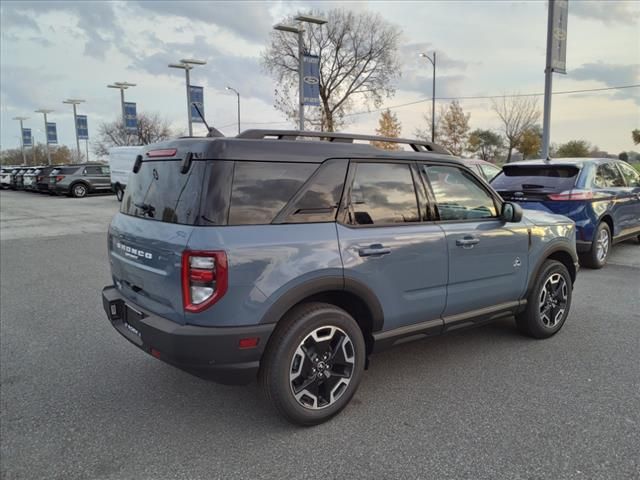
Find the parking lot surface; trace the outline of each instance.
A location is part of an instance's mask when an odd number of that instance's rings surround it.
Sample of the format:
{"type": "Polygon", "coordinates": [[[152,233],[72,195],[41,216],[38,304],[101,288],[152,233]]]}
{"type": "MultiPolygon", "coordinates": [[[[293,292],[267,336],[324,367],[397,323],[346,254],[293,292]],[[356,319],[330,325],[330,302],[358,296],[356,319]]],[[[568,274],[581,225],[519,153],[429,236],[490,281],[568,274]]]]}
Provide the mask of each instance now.
{"type": "Polygon", "coordinates": [[[126,342],[109,324],[102,309],[100,291],[110,281],[105,234],[110,217],[118,210],[114,196],[97,196],[83,199],[51,198],[26,192],[0,192],[1,249],[0,372],[1,467],[2,479],[34,478],[63,479],[363,478],[506,479],[628,479],[640,476],[640,246],[631,242],[616,247],[609,265],[600,271],[581,269],[575,288],[571,313],[562,331],[551,339],[538,341],[519,336],[510,320],[467,331],[409,344],[375,356],[354,399],[342,414],[326,424],[307,429],[290,426],[275,415],[261,398],[257,385],[236,388],[205,382],[155,360],[126,342]]]}

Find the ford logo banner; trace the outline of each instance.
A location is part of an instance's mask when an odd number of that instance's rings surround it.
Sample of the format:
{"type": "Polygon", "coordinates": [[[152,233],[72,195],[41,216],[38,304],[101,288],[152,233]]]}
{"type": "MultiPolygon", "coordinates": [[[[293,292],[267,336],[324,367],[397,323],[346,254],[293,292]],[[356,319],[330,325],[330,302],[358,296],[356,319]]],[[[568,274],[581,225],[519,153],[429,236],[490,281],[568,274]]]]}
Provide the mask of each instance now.
{"type": "Polygon", "coordinates": [[[319,63],[320,61],[319,56],[315,55],[305,54],[303,57],[303,104],[306,106],[320,106],[319,95],[319,63]]]}

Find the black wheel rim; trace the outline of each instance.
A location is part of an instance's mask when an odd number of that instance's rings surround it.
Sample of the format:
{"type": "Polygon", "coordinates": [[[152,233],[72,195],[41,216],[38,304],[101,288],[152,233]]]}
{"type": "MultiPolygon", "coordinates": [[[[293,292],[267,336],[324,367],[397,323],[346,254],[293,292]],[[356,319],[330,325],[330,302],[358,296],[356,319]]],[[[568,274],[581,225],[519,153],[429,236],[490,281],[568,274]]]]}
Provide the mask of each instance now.
{"type": "Polygon", "coordinates": [[[539,302],[540,319],[545,327],[550,328],[556,327],[562,319],[566,311],[568,299],[568,286],[564,277],[559,273],[553,273],[546,280],[540,293],[539,302]]]}
{"type": "Polygon", "coordinates": [[[345,393],[354,373],[355,361],[355,352],[353,343],[348,334],[338,327],[332,326],[323,326],[314,330],[305,337],[296,350],[291,361],[289,376],[291,391],[297,402],[303,407],[314,410],[326,408],[333,404],[345,393]]]}

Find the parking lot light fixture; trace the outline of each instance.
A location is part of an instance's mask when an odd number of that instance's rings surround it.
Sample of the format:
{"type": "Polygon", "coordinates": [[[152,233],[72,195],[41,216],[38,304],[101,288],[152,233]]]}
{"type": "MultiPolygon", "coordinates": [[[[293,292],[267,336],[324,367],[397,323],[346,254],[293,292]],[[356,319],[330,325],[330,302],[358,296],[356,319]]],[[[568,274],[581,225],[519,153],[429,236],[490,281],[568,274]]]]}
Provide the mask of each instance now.
{"type": "Polygon", "coordinates": [[[61,102],[64,104],[70,104],[73,106],[74,126],[75,134],[76,138],[77,152],[77,162],[80,163],[81,161],[81,154],[78,134],[77,117],[77,105],[81,103],[85,102],[85,100],[79,99],[68,99],[61,102]]]}
{"type": "Polygon", "coordinates": [[[44,118],[44,126],[45,142],[47,155],[48,165],[51,165],[51,157],[49,144],[47,130],[48,132],[47,125],[47,113],[51,113],[55,110],[49,109],[39,109],[34,112],[38,113],[42,113],[44,118]]]}
{"type": "MultiPolygon", "coordinates": [[[[23,165],[26,165],[26,159],[24,147],[24,132],[23,123],[24,121],[29,119],[29,117],[19,116],[15,117],[13,117],[13,120],[16,120],[20,122],[20,134],[21,150],[23,162],[23,165]]],[[[33,141],[32,139],[32,143],[33,145],[33,141]]]]}
{"type": "Polygon", "coordinates": [[[118,89],[120,90],[121,104],[121,111],[123,126],[124,128],[126,125],[125,105],[124,90],[129,88],[137,86],[137,84],[126,82],[115,82],[106,86],[109,88],[118,89]]]}
{"type": "Polygon", "coordinates": [[[238,129],[238,133],[239,135],[241,131],[240,114],[240,94],[237,90],[232,87],[226,85],[226,89],[233,92],[237,95],[237,119],[238,129]]]}
{"type": "Polygon", "coordinates": [[[184,58],[186,59],[181,59],[179,63],[172,63],[167,66],[170,68],[183,69],[185,72],[186,87],[187,107],[188,123],[188,127],[189,137],[193,136],[193,132],[191,114],[190,82],[190,70],[199,65],[205,65],[207,61],[196,59],[184,58]]]}

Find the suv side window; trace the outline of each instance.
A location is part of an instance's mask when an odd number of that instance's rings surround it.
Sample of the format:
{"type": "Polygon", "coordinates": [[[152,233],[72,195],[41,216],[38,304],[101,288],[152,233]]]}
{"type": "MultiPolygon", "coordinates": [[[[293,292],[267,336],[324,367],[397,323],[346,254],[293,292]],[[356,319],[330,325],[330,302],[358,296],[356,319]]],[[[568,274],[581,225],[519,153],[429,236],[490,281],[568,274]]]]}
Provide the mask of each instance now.
{"type": "Polygon", "coordinates": [[[469,173],[458,167],[437,165],[428,165],[423,167],[434,194],[439,214],[440,220],[465,220],[497,217],[497,211],[494,199],[469,173]]]}
{"type": "Polygon", "coordinates": [[[99,169],[100,167],[101,174],[106,175],[110,175],[110,167],[108,166],[100,166],[99,169]]]}
{"type": "Polygon", "coordinates": [[[100,166],[86,166],[83,173],[87,175],[101,175],[102,171],[100,166]]]}
{"type": "Polygon", "coordinates": [[[355,173],[348,208],[348,223],[355,225],[386,225],[399,224],[419,221],[419,211],[412,173],[409,165],[400,163],[354,163],[355,173]]]}
{"type": "Polygon", "coordinates": [[[599,188],[618,187],[624,187],[625,185],[621,174],[613,163],[605,163],[598,166],[596,176],[594,181],[594,185],[599,188]]]}
{"type": "Polygon", "coordinates": [[[621,162],[617,164],[620,170],[626,181],[628,187],[635,188],[640,187],[640,174],[634,168],[624,163],[621,162]]]}
{"type": "Polygon", "coordinates": [[[306,163],[289,163],[238,161],[235,164],[228,222],[229,225],[270,224],[281,210],[290,200],[318,167],[318,164],[306,163]]]}

